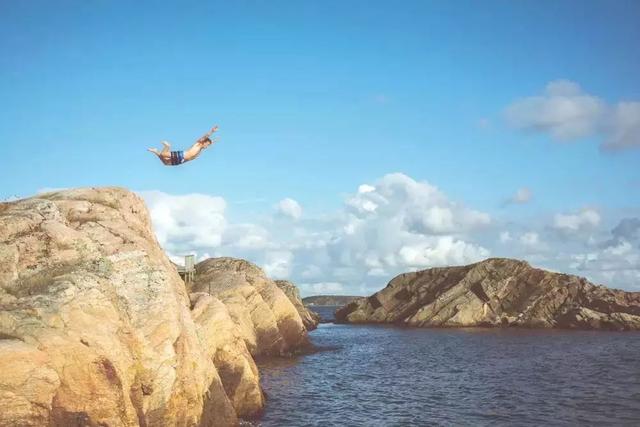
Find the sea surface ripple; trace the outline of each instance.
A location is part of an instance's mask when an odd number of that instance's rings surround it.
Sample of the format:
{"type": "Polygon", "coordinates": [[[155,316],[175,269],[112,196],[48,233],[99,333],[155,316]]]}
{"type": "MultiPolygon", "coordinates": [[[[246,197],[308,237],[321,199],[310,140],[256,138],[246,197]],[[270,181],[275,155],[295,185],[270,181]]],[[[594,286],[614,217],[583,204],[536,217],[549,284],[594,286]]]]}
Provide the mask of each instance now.
{"type": "Polygon", "coordinates": [[[323,324],[310,334],[313,342],[321,350],[315,353],[290,359],[275,358],[259,360],[262,383],[269,399],[262,418],[250,424],[256,426],[446,426],[471,425],[475,426],[502,425],[640,425],[640,333],[498,329],[417,329],[388,326],[362,326],[323,324]]]}

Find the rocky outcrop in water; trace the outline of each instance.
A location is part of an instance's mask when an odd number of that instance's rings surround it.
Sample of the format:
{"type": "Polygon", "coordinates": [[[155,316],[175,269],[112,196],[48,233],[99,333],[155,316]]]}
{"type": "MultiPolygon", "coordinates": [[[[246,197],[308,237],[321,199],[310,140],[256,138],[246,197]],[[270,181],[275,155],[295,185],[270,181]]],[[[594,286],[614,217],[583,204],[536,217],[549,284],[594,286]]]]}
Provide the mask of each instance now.
{"type": "Polygon", "coordinates": [[[238,326],[241,335],[251,355],[285,355],[293,353],[309,344],[307,332],[298,312],[289,299],[273,280],[269,279],[259,267],[245,260],[224,257],[205,260],[196,265],[196,280],[190,287],[190,292],[205,292],[219,299],[227,308],[231,317],[238,326]]]}
{"type": "Polygon", "coordinates": [[[248,349],[238,326],[223,302],[207,293],[191,293],[192,315],[197,327],[197,331],[208,357],[213,361],[222,382],[225,392],[238,416],[245,418],[257,416],[263,409],[265,404],[265,397],[260,386],[259,372],[252,356],[248,349]]]}
{"type": "Polygon", "coordinates": [[[0,426],[200,426],[237,426],[239,416],[257,415],[265,403],[259,384],[259,376],[252,354],[281,354],[295,351],[307,342],[306,329],[291,302],[257,267],[237,259],[201,263],[202,280],[212,291],[188,290],[154,237],[146,207],[139,197],[121,188],[64,190],[0,205],[0,426]]]}
{"type": "Polygon", "coordinates": [[[298,288],[291,282],[284,280],[276,280],[275,282],[278,287],[282,290],[292,303],[298,312],[306,329],[309,331],[316,329],[320,321],[320,316],[316,313],[306,308],[301,300],[298,288]]]}
{"type": "Polygon", "coordinates": [[[267,355],[289,355],[309,346],[307,333],[300,316],[289,299],[259,267],[245,260],[230,258],[213,258],[196,264],[196,280],[189,286],[194,318],[211,354],[225,390],[238,414],[244,417],[256,416],[262,409],[265,401],[259,382],[259,374],[252,356],[267,355]]]}
{"type": "Polygon", "coordinates": [[[431,269],[398,275],[382,290],[369,297],[350,304],[336,312],[336,321],[346,323],[393,323],[421,327],[511,326],[535,328],[556,328],[630,330],[640,330],[640,292],[626,292],[595,285],[580,277],[533,268],[526,262],[508,259],[489,259],[482,262],[466,266],[431,269]]]}

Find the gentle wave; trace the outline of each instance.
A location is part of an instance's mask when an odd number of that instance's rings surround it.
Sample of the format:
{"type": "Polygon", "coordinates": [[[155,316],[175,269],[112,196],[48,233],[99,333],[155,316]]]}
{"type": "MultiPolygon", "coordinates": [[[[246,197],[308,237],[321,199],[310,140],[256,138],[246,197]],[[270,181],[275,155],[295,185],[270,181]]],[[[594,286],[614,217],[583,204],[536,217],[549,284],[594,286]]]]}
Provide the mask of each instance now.
{"type": "Polygon", "coordinates": [[[259,362],[264,389],[269,397],[264,416],[251,424],[259,427],[279,426],[400,426],[452,425],[640,425],[640,333],[628,333],[494,329],[422,329],[324,324],[310,334],[314,344],[327,350],[291,359],[266,359],[259,362]]]}

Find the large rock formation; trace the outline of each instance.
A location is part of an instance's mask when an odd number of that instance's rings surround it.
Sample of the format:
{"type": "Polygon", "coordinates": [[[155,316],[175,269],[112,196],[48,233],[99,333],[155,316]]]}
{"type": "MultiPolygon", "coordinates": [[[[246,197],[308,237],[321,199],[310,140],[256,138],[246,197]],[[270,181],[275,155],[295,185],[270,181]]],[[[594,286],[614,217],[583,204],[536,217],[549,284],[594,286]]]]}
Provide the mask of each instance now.
{"type": "Polygon", "coordinates": [[[320,315],[306,308],[301,300],[298,288],[291,282],[284,280],[276,280],[275,283],[285,294],[287,296],[298,312],[306,329],[309,331],[316,329],[320,321],[320,315]]]}
{"type": "Polygon", "coordinates": [[[273,280],[269,279],[260,268],[245,260],[230,258],[216,258],[203,261],[196,265],[196,279],[189,289],[193,293],[204,292],[221,300],[227,308],[231,317],[239,328],[239,332],[252,355],[285,355],[293,353],[309,344],[307,333],[301,318],[296,309],[288,298],[278,287],[273,280]]]}
{"type": "Polygon", "coordinates": [[[265,283],[254,287],[238,286],[235,292],[220,292],[220,298],[203,293],[188,294],[183,282],[157,243],[152,231],[146,208],[139,197],[123,189],[105,188],[62,191],[0,205],[0,426],[32,425],[71,426],[224,426],[237,424],[237,415],[253,415],[263,408],[264,399],[251,353],[291,351],[307,339],[300,318],[284,294],[271,292],[268,279],[256,274],[246,276],[265,283]]]}
{"type": "Polygon", "coordinates": [[[219,374],[225,391],[238,416],[245,418],[257,416],[262,410],[266,400],[260,386],[258,369],[246,345],[238,326],[232,318],[226,306],[218,299],[207,293],[192,293],[190,297],[192,302],[192,315],[197,326],[197,330],[208,356],[212,360],[219,374]]]}
{"type": "Polygon", "coordinates": [[[352,303],[336,312],[336,320],[340,322],[363,323],[394,323],[422,327],[505,326],[513,326],[539,328],[563,328],[629,330],[640,330],[640,292],[625,292],[591,284],[584,278],[537,269],[522,261],[506,259],[489,259],[482,262],[466,266],[432,269],[398,275],[383,289],[368,298],[352,303]]]}

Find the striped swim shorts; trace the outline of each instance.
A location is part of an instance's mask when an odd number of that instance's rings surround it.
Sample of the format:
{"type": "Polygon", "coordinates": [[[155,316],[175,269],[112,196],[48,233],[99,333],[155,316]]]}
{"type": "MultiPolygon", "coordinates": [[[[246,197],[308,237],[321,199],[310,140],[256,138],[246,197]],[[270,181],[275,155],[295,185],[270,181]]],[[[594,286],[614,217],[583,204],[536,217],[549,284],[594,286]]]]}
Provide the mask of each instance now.
{"type": "Polygon", "coordinates": [[[171,151],[171,165],[179,165],[183,163],[184,163],[184,152],[182,151],[171,151]]]}

